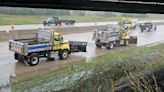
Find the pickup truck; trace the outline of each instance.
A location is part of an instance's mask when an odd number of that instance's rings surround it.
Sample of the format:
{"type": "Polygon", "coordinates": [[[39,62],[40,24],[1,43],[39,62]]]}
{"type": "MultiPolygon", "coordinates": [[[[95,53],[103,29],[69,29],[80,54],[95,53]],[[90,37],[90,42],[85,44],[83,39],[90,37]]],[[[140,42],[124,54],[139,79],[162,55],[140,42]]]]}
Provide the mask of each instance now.
{"type": "Polygon", "coordinates": [[[46,26],[50,26],[52,24],[58,25],[62,25],[63,22],[65,25],[73,25],[75,22],[75,20],[67,20],[63,19],[65,20],[60,19],[57,17],[53,17],[49,18],[43,21],[43,25],[46,26]]]}
{"type": "Polygon", "coordinates": [[[86,52],[86,50],[87,42],[83,42],[73,41],[64,40],[61,34],[57,32],[50,30],[41,30],[36,33],[36,37],[32,38],[18,39],[9,40],[9,50],[15,52],[14,56],[17,61],[23,62],[31,66],[37,65],[39,63],[39,59],[43,57],[47,57],[45,58],[50,59],[55,58],[51,56],[53,52],[58,52],[58,55],[60,59],[67,59],[69,55],[70,54],[76,52],[86,52]]]}
{"type": "Polygon", "coordinates": [[[145,22],[144,24],[139,25],[139,26],[141,30],[141,32],[145,31],[149,32],[154,31],[156,31],[157,28],[156,25],[152,24],[154,23],[149,22],[145,22]]]}

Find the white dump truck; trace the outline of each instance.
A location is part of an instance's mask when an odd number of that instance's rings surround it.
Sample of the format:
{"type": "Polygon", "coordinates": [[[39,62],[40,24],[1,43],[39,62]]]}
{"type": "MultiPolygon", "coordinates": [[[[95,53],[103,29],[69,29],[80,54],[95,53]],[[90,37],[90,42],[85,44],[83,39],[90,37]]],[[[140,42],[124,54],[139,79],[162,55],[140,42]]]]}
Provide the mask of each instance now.
{"type": "MultiPolygon", "coordinates": [[[[95,45],[100,48],[102,47],[100,46],[103,46],[107,48],[107,49],[111,49],[115,47],[116,46],[125,46],[129,45],[130,39],[131,38],[130,35],[129,31],[126,29],[122,29],[118,26],[109,26],[108,24],[107,28],[106,28],[103,30],[95,30],[94,35],[93,33],[93,38],[91,39],[95,40],[95,45]]],[[[133,42],[136,43],[136,42],[137,41],[133,42]]]]}
{"type": "Polygon", "coordinates": [[[15,52],[15,59],[21,62],[23,62],[30,65],[30,66],[37,65],[39,62],[39,58],[45,57],[49,59],[54,58],[51,54],[53,52],[58,52],[58,55],[60,59],[67,59],[69,55],[70,54],[74,52],[86,52],[86,50],[87,42],[83,42],[73,41],[64,40],[61,34],[57,32],[50,30],[41,30],[37,32],[35,37],[33,38],[17,39],[9,40],[9,50],[15,52]]]}

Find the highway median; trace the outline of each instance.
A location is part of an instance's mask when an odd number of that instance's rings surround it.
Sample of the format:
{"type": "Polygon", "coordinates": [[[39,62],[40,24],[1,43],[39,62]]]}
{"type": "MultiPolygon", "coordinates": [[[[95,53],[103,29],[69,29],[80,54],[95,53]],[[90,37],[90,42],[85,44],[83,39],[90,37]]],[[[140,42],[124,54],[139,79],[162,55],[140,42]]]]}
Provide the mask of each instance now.
{"type": "MultiPolygon", "coordinates": [[[[18,38],[20,39],[26,37],[30,37],[28,38],[34,37],[36,32],[42,29],[29,29],[27,30],[10,30],[9,32],[5,31],[0,31],[0,41],[8,41],[10,39],[18,39],[18,38]]],[[[88,26],[84,27],[64,27],[50,28],[56,30],[56,32],[58,32],[64,34],[80,33],[87,32],[93,32],[95,28],[96,29],[102,29],[106,26],[88,26]]]]}

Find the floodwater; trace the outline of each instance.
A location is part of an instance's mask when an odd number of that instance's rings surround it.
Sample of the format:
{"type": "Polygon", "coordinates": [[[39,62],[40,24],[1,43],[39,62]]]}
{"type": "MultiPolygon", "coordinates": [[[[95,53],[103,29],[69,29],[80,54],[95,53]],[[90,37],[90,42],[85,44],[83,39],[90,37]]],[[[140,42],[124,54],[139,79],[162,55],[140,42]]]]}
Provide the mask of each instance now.
{"type": "MultiPolygon", "coordinates": [[[[52,71],[56,71],[67,67],[70,65],[80,63],[77,61],[82,61],[87,60],[85,61],[89,62],[91,57],[100,56],[110,52],[114,52],[115,51],[125,49],[123,48],[135,47],[135,45],[131,45],[127,47],[117,47],[112,50],[107,50],[106,48],[98,49],[95,45],[93,40],[92,42],[92,32],[87,32],[85,33],[77,33],[64,35],[64,38],[73,41],[86,41],[88,42],[87,51],[86,53],[75,53],[71,54],[69,58],[66,60],[57,60],[49,62],[50,61],[46,62],[44,60],[38,65],[33,67],[27,66],[20,63],[17,63],[16,66],[16,72],[18,80],[20,79],[20,80],[24,78],[25,77],[27,77],[45,73],[52,71]]],[[[138,29],[131,32],[132,35],[134,36],[138,36],[138,39],[137,46],[141,46],[153,43],[164,40],[164,30],[163,32],[164,26],[162,25],[158,25],[157,27],[157,31],[155,32],[140,32],[140,30],[138,29]]],[[[8,42],[0,42],[0,65],[1,65],[6,62],[16,61],[14,59],[13,52],[9,51],[8,48],[8,42]]],[[[4,75],[5,73],[7,74],[6,70],[12,68],[9,66],[3,66],[1,70],[5,70],[3,71],[4,75]]],[[[1,78],[0,82],[2,80],[1,78]]],[[[15,69],[10,69],[13,70],[15,69]]],[[[1,77],[1,73],[0,75],[1,77]]],[[[8,78],[7,76],[6,78],[8,78]]]]}

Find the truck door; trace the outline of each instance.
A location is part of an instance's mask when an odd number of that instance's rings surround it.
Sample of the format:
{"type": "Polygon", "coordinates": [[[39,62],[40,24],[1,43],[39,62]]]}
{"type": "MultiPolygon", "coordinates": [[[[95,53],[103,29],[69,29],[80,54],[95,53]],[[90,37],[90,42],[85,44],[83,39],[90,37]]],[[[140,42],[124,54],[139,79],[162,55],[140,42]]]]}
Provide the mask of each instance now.
{"type": "Polygon", "coordinates": [[[60,34],[56,35],[54,35],[53,38],[53,46],[54,44],[53,50],[57,50],[60,49],[60,46],[63,39],[62,38],[60,34]]]}

